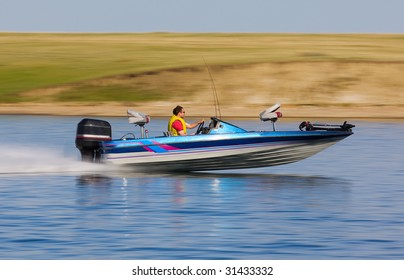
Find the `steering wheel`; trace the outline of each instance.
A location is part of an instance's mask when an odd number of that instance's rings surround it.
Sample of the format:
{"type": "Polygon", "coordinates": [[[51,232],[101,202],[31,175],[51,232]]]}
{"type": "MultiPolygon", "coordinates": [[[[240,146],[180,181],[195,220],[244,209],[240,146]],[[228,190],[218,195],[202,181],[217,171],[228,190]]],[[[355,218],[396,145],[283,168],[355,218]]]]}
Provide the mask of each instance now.
{"type": "Polygon", "coordinates": [[[195,134],[196,135],[200,134],[202,130],[204,125],[204,121],[201,122],[203,123],[200,123],[195,134]]]}

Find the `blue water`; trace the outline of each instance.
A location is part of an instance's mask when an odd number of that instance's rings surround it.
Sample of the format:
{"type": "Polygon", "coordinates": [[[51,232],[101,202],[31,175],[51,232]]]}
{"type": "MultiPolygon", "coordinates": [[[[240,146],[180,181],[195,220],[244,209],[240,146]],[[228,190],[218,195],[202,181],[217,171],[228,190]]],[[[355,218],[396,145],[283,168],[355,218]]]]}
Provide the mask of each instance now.
{"type": "MultiPolygon", "coordinates": [[[[378,122],[352,121],[357,125],[354,135],[311,158],[298,163],[270,168],[212,173],[178,174],[149,174],[131,173],[79,161],[79,154],[74,145],[76,125],[81,118],[72,117],[16,116],[0,116],[1,145],[0,162],[0,259],[404,259],[404,154],[403,150],[404,122],[378,122]]],[[[106,118],[113,126],[114,137],[119,137],[134,128],[123,118],[106,118]]],[[[268,125],[257,120],[236,120],[235,124],[252,129],[264,129],[268,125]]],[[[161,134],[165,127],[165,120],[153,119],[149,129],[151,134],[161,134]]],[[[280,120],[278,129],[296,129],[299,123],[280,120]]]]}

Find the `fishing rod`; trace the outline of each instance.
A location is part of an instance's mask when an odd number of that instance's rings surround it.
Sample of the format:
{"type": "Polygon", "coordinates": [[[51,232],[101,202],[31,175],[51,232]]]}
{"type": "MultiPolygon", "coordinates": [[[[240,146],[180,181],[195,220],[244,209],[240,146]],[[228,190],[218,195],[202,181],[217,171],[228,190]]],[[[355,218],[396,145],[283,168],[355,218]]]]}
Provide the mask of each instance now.
{"type": "Polygon", "coordinates": [[[205,57],[202,57],[205,64],[207,68],[208,72],[209,73],[212,85],[213,96],[214,100],[215,112],[215,117],[217,118],[219,113],[219,119],[223,118],[222,117],[221,114],[219,101],[214,80],[209,67],[204,58],[205,57]]]}

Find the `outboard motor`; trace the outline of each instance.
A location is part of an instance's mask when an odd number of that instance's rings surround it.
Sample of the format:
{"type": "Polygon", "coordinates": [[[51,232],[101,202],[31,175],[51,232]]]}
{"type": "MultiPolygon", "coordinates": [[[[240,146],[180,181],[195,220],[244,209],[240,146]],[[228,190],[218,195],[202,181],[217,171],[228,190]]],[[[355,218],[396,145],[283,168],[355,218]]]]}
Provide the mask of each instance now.
{"type": "Polygon", "coordinates": [[[101,157],[100,146],[100,141],[108,141],[112,139],[112,134],[111,125],[106,121],[94,119],[83,119],[78,123],[75,143],[77,147],[80,151],[83,161],[94,162],[99,162],[101,157]]]}

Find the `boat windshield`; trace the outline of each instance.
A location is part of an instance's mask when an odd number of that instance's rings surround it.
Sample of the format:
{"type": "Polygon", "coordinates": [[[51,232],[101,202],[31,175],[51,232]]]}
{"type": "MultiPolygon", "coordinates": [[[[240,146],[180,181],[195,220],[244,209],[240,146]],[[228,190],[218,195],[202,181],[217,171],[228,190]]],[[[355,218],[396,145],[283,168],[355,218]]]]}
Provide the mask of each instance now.
{"type": "Polygon", "coordinates": [[[221,120],[217,118],[212,117],[211,119],[211,123],[209,125],[209,133],[207,134],[214,134],[233,133],[238,133],[247,132],[246,130],[234,125],[227,122],[221,120]]]}

